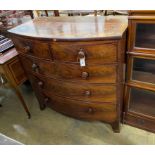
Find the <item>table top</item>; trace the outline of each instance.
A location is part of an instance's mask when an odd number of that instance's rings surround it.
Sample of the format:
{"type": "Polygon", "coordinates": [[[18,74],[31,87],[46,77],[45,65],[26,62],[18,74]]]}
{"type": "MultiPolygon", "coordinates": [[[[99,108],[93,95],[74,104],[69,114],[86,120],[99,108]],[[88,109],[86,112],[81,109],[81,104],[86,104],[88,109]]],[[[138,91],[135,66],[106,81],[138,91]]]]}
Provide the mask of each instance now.
{"type": "Polygon", "coordinates": [[[42,38],[47,39],[53,39],[54,41],[59,40],[88,40],[113,39],[120,39],[127,28],[128,24],[128,17],[126,16],[79,16],[67,17],[61,16],[59,17],[40,17],[20,25],[12,29],[8,30],[11,33],[21,36],[32,37],[42,39],[42,38]]]}
{"type": "Polygon", "coordinates": [[[4,64],[13,58],[18,55],[18,54],[15,48],[12,48],[10,49],[4,53],[0,55],[0,65],[4,64]]]}

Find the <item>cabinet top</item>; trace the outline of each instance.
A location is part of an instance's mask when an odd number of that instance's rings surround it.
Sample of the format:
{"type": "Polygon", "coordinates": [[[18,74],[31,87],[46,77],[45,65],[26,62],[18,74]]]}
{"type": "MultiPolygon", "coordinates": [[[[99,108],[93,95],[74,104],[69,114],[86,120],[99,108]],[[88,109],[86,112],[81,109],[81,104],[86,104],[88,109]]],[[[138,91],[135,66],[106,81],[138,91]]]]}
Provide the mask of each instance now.
{"type": "Polygon", "coordinates": [[[130,10],[129,11],[128,10],[129,16],[133,16],[137,15],[142,16],[148,16],[149,14],[149,16],[153,15],[154,17],[155,13],[155,10],[130,10]]]}
{"type": "Polygon", "coordinates": [[[61,40],[92,40],[113,39],[120,39],[122,36],[127,27],[128,23],[127,16],[87,16],[83,17],[81,16],[78,16],[74,17],[40,17],[20,25],[16,27],[9,30],[8,31],[13,34],[15,34],[21,36],[31,37],[43,39],[53,39],[54,41],[61,40]]]}
{"type": "Polygon", "coordinates": [[[4,53],[5,54],[0,55],[0,65],[3,65],[4,64],[13,58],[18,55],[18,53],[15,48],[11,48],[11,49],[4,53]]]}

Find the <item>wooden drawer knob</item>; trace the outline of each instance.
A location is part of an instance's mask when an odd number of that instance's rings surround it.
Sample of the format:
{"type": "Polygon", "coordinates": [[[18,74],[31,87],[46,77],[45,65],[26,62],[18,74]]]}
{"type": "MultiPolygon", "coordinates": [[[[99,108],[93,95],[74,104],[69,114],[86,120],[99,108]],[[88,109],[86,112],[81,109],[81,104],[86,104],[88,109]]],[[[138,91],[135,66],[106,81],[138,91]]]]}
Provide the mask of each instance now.
{"type": "Polygon", "coordinates": [[[30,52],[31,50],[30,46],[25,46],[24,49],[25,52],[30,52]]]}
{"type": "Polygon", "coordinates": [[[80,49],[80,51],[78,53],[78,57],[79,59],[84,58],[85,58],[85,54],[83,50],[84,49],[80,49]]]}
{"type": "Polygon", "coordinates": [[[83,79],[87,79],[89,75],[88,72],[82,72],[82,77],[83,79]]]}
{"type": "Polygon", "coordinates": [[[39,80],[38,85],[41,89],[43,87],[43,83],[44,82],[40,81],[39,80]]]}
{"type": "Polygon", "coordinates": [[[90,106],[87,111],[90,115],[91,114],[94,112],[92,108],[90,106]]]}
{"type": "Polygon", "coordinates": [[[85,91],[85,95],[88,96],[92,95],[91,94],[91,92],[92,91],[89,90],[85,91]]]}
{"type": "Polygon", "coordinates": [[[39,66],[38,65],[34,63],[33,65],[32,63],[32,69],[34,72],[38,72],[39,70],[39,66]]]}

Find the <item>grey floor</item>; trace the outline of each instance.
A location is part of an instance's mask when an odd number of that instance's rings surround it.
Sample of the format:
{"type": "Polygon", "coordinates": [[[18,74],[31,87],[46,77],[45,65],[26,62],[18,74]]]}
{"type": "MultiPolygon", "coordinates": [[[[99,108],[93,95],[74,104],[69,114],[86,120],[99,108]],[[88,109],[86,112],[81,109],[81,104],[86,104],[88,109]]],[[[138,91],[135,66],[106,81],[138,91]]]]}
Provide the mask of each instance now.
{"type": "Polygon", "coordinates": [[[0,88],[0,103],[4,106],[0,108],[0,133],[1,133],[20,142],[24,144],[78,144],[136,144],[155,144],[155,134],[126,125],[122,125],[120,133],[113,133],[110,125],[100,122],[90,122],[82,121],[65,116],[58,113],[48,108],[47,107],[44,111],[40,111],[39,109],[37,100],[31,88],[32,87],[22,86],[21,89],[23,95],[32,115],[32,119],[28,119],[18,99],[12,90],[4,88],[0,88]]]}
{"type": "Polygon", "coordinates": [[[0,133],[0,145],[21,145],[23,144],[15,140],[10,138],[11,137],[8,137],[0,133]]]}

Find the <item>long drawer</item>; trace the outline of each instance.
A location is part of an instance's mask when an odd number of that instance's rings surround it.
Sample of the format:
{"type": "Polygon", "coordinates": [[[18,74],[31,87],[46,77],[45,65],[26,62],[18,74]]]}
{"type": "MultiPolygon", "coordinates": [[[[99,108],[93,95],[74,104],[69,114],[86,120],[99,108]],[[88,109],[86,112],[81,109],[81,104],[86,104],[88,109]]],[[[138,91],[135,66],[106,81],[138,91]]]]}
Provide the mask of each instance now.
{"type": "Polygon", "coordinates": [[[104,103],[102,102],[110,103],[112,103],[111,102],[115,104],[116,102],[116,85],[104,84],[84,84],[82,85],[78,83],[70,82],[66,82],[59,80],[49,78],[45,78],[40,76],[29,75],[29,78],[33,84],[34,82],[37,88],[41,90],[45,90],[54,94],[58,94],[58,95],[67,97],[79,100],[82,100],[90,102],[99,102],[104,103]]]}
{"type": "Polygon", "coordinates": [[[60,61],[74,62],[78,62],[81,57],[85,57],[86,63],[97,63],[101,64],[106,63],[112,63],[117,61],[117,44],[113,41],[114,42],[106,41],[94,41],[90,42],[53,42],[52,44],[52,48],[53,58],[60,61]]]}
{"type": "Polygon", "coordinates": [[[46,59],[52,59],[50,50],[50,46],[49,46],[48,42],[46,42],[35,40],[26,39],[13,37],[14,38],[12,38],[16,48],[19,53],[22,53],[33,56],[46,59]]]}
{"type": "Polygon", "coordinates": [[[110,104],[90,103],[69,99],[61,97],[56,96],[48,93],[46,92],[44,92],[44,103],[48,106],[55,110],[67,115],[83,119],[92,120],[99,120],[109,122],[113,122],[116,120],[117,114],[116,109],[116,105],[114,104],[110,104]]]}
{"type": "Polygon", "coordinates": [[[43,60],[34,58],[27,56],[20,56],[24,67],[27,70],[33,72],[37,74],[44,75],[50,77],[73,81],[89,83],[116,83],[116,76],[117,68],[117,64],[101,65],[88,65],[85,67],[80,68],[79,64],[65,63],[63,63],[48,61],[43,60]]]}

